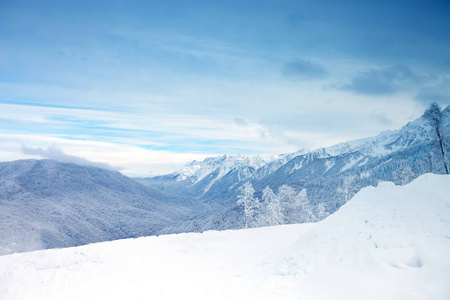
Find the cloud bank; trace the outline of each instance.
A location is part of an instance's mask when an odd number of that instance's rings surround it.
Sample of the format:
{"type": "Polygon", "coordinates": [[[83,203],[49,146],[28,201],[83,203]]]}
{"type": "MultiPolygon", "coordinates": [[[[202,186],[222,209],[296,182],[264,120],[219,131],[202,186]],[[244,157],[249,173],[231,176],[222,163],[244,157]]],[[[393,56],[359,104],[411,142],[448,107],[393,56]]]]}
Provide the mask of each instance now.
{"type": "Polygon", "coordinates": [[[67,154],[62,151],[62,149],[57,148],[55,145],[44,148],[40,147],[34,148],[23,145],[21,149],[24,154],[32,155],[36,155],[42,158],[50,159],[65,163],[71,163],[84,166],[90,166],[110,170],[115,170],[110,165],[106,163],[96,162],[92,162],[84,158],[67,154]]]}

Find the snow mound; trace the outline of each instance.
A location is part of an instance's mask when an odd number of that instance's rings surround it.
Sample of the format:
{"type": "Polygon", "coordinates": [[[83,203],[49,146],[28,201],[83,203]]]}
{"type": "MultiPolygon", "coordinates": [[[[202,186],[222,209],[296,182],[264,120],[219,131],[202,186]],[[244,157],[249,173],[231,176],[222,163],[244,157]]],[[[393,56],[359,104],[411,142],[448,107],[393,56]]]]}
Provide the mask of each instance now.
{"type": "Polygon", "coordinates": [[[182,234],[124,240],[94,244],[74,248],[56,249],[17,254],[0,257],[0,299],[247,299],[450,299],[450,256],[450,176],[426,174],[407,186],[395,186],[390,183],[383,183],[376,187],[365,188],[335,213],[320,223],[278,226],[244,230],[182,234]]]}
{"type": "Polygon", "coordinates": [[[303,236],[273,264],[280,274],[301,278],[303,287],[297,291],[307,299],[450,299],[450,256],[450,177],[446,175],[425,174],[406,186],[397,186],[389,182],[382,183],[377,187],[367,187],[360,191],[353,199],[343,206],[335,213],[316,225],[308,234],[303,236]]]}

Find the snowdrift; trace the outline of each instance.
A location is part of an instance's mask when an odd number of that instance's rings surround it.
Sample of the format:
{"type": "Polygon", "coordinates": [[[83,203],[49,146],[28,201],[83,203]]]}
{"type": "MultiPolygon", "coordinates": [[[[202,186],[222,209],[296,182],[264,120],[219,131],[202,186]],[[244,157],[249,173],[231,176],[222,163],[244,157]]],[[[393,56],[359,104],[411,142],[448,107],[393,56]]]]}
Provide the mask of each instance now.
{"type": "Polygon", "coordinates": [[[284,252],[283,260],[279,260],[280,274],[297,276],[302,279],[297,290],[302,299],[450,299],[450,175],[425,174],[406,186],[397,186],[389,182],[380,183],[378,187],[368,187],[363,189],[350,201],[335,213],[316,225],[307,235],[301,236],[294,246],[284,252]]]}
{"type": "Polygon", "coordinates": [[[383,183],[376,187],[365,188],[334,214],[318,224],[290,225],[233,231],[194,233],[132,239],[101,243],[72,248],[56,249],[9,255],[0,257],[0,299],[241,299],[450,299],[450,176],[426,174],[406,186],[395,186],[391,183],[383,183]]]}

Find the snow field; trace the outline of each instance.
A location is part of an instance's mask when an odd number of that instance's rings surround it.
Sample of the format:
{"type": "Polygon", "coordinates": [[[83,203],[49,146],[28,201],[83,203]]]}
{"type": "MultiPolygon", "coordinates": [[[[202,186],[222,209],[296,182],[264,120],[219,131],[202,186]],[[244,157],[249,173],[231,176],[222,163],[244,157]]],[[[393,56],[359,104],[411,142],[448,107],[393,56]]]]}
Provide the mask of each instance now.
{"type": "Polygon", "coordinates": [[[390,183],[383,183],[376,187],[365,188],[335,213],[323,221],[315,224],[287,225],[244,230],[182,234],[124,240],[94,244],[74,248],[56,249],[10,255],[0,257],[0,299],[292,299],[450,299],[450,176],[426,174],[406,186],[395,186],[390,183]]]}
{"type": "Polygon", "coordinates": [[[290,246],[300,234],[307,232],[313,224],[270,227],[247,230],[180,234],[124,240],[94,244],[72,248],[46,250],[0,257],[0,298],[5,299],[185,299],[238,299],[245,295],[251,298],[255,296],[255,292],[260,296],[267,299],[277,297],[277,288],[285,282],[266,282],[268,278],[264,269],[267,256],[290,246]]]}

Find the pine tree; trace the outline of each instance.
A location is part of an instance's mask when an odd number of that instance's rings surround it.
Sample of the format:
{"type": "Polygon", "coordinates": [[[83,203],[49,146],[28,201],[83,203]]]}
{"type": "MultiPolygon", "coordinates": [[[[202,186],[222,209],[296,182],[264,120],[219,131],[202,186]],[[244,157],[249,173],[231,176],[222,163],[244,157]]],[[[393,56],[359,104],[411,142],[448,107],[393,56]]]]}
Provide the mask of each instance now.
{"type": "Polygon", "coordinates": [[[432,126],[437,128],[439,126],[441,119],[442,115],[440,106],[436,103],[432,103],[428,109],[424,112],[424,117],[429,121],[432,126]]]}
{"type": "Polygon", "coordinates": [[[412,181],[415,177],[415,176],[414,172],[410,166],[405,166],[400,168],[394,172],[394,178],[395,182],[401,184],[399,185],[404,185],[412,181]]]}
{"type": "Polygon", "coordinates": [[[441,154],[445,172],[447,174],[449,174],[449,169],[446,162],[445,157],[446,157],[442,139],[441,134],[440,126],[441,124],[442,114],[440,106],[436,103],[432,103],[429,108],[425,111],[424,116],[436,130],[440,151],[441,154]]]}

